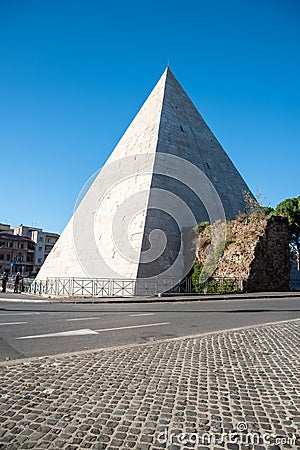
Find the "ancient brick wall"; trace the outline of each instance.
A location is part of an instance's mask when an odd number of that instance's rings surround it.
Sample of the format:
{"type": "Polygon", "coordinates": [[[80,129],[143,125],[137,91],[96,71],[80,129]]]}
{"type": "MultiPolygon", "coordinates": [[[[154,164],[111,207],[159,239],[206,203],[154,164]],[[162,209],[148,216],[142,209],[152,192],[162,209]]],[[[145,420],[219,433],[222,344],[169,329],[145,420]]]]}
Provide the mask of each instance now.
{"type": "MultiPolygon", "coordinates": [[[[219,261],[213,277],[226,277],[243,278],[244,291],[273,291],[288,290],[289,286],[290,269],[289,264],[289,237],[287,220],[281,217],[267,217],[254,215],[249,217],[241,217],[233,221],[227,222],[227,233],[224,253],[219,261]]],[[[211,227],[207,226],[202,232],[199,239],[198,258],[200,263],[204,263],[206,258],[211,239],[211,227]]]]}

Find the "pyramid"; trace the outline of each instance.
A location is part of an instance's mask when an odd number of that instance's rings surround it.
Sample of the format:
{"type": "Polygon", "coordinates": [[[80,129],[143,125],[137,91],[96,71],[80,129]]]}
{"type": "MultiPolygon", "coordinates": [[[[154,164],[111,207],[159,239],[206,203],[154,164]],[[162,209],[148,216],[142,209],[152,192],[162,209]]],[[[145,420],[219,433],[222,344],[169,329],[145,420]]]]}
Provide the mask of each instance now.
{"type": "Polygon", "coordinates": [[[174,286],[188,274],[195,259],[195,227],[199,223],[208,219],[211,223],[222,222],[226,219],[232,219],[245,208],[243,192],[249,188],[171,71],[167,68],[99,173],[89,184],[64,231],[39,272],[36,282],[48,280],[97,280],[102,287],[96,295],[111,295],[103,287],[108,281],[117,283],[131,283],[131,290],[125,291],[133,295],[162,292],[174,286]]]}

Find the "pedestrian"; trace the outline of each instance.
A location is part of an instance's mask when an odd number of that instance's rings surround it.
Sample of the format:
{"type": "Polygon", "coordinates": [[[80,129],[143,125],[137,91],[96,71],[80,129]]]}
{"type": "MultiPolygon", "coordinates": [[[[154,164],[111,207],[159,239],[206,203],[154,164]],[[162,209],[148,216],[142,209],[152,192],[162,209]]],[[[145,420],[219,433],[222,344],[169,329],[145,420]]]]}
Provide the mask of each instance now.
{"type": "Polygon", "coordinates": [[[4,269],[2,280],[2,292],[5,293],[6,291],[6,287],[8,279],[8,274],[4,269]]]}
{"type": "Polygon", "coordinates": [[[14,291],[14,293],[19,293],[19,287],[21,279],[21,277],[20,272],[18,272],[15,278],[14,291]]]}

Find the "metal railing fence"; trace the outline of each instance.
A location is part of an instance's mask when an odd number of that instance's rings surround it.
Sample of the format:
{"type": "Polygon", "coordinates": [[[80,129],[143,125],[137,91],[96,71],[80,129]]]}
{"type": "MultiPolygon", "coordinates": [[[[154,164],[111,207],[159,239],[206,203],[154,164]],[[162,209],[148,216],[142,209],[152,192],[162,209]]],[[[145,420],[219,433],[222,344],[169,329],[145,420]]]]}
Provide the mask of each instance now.
{"type": "Polygon", "coordinates": [[[170,278],[144,279],[105,279],[97,278],[93,279],[83,278],[48,278],[45,280],[35,280],[25,289],[35,295],[74,297],[122,297],[145,296],[152,296],[169,293],[185,294],[194,293],[227,293],[242,292],[243,286],[243,280],[239,278],[220,278],[210,279],[204,282],[196,282],[191,277],[187,277],[178,284],[175,279],[170,278]]]}

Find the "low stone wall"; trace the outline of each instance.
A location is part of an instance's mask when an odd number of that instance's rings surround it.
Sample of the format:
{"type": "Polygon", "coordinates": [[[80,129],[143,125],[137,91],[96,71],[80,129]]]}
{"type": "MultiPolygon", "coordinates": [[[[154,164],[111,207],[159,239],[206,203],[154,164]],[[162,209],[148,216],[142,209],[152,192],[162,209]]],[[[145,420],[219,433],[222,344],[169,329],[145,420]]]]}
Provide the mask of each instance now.
{"type": "MultiPolygon", "coordinates": [[[[273,216],[269,217],[253,215],[249,217],[241,217],[233,221],[227,223],[227,231],[224,254],[219,261],[213,277],[231,277],[243,279],[243,290],[248,292],[261,291],[281,291],[289,289],[290,268],[289,265],[289,240],[288,223],[286,219],[282,217],[273,216]]],[[[201,233],[199,238],[198,259],[201,265],[205,262],[211,238],[211,226],[207,226],[201,233]]]]}

